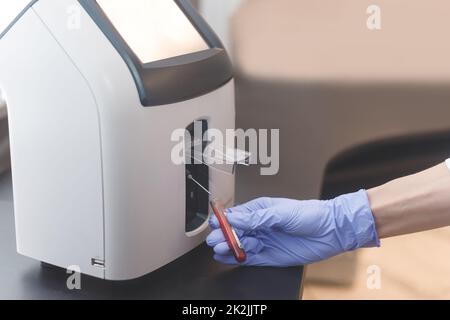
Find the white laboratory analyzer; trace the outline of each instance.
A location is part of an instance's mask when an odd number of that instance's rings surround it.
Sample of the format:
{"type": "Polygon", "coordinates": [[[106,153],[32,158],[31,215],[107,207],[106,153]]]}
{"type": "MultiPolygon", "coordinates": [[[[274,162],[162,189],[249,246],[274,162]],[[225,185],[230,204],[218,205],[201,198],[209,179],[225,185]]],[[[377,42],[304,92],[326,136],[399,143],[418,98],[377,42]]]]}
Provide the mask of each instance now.
{"type": "Polygon", "coordinates": [[[64,269],[75,265],[85,274],[109,280],[125,280],[140,277],[174,260],[202,243],[208,231],[209,199],[219,196],[227,206],[234,202],[234,175],[202,164],[176,164],[171,157],[174,145],[172,133],[181,128],[193,135],[196,127],[204,133],[210,128],[224,131],[235,127],[234,92],[231,62],[220,40],[187,0],[1,0],[0,5],[3,21],[0,25],[0,89],[6,102],[9,125],[17,249],[20,254],[64,269]],[[194,180],[213,194],[209,196],[194,180]]]}

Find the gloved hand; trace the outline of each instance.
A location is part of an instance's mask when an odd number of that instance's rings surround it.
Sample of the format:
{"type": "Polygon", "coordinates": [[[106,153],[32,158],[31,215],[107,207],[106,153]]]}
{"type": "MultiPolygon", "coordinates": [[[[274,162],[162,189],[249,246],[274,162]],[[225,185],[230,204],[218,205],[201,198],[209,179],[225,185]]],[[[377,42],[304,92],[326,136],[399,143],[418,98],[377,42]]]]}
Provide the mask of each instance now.
{"type": "MultiPolygon", "coordinates": [[[[380,245],[366,191],[362,190],[355,193],[344,195],[331,200],[322,201],[316,200],[303,201],[275,198],[260,198],[230,209],[226,211],[228,220],[235,230],[247,254],[247,260],[241,265],[270,266],[291,266],[308,264],[323,260],[344,252],[362,247],[371,247],[380,245]]],[[[210,225],[214,229],[207,238],[207,244],[214,248],[214,257],[217,261],[227,264],[239,264],[231,253],[217,220],[214,216],[210,220],[210,225]]]]}

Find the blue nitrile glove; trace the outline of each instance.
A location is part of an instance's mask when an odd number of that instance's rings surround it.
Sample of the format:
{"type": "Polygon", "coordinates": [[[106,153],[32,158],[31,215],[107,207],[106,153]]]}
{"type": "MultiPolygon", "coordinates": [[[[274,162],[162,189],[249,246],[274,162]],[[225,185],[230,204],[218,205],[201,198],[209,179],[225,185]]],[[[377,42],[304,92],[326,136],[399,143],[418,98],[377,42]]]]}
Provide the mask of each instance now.
{"type": "MultiPolygon", "coordinates": [[[[344,195],[331,200],[322,201],[318,200],[303,201],[275,198],[262,198],[254,200],[226,211],[229,222],[234,227],[247,254],[247,260],[241,265],[272,266],[277,266],[281,267],[308,264],[323,260],[344,252],[364,247],[371,247],[380,245],[366,191],[362,190],[358,192],[344,195]]],[[[217,219],[213,216],[210,221],[210,225],[214,229],[207,238],[207,244],[214,248],[214,257],[217,261],[227,264],[238,264],[232,254],[219,227],[217,219]]]]}

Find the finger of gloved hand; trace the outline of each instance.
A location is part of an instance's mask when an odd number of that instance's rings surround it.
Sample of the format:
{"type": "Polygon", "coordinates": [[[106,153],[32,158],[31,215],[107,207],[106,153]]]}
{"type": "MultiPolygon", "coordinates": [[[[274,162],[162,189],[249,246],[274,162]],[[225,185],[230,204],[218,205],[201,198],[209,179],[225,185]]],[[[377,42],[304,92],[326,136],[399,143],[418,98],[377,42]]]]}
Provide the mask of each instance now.
{"type": "Polygon", "coordinates": [[[251,213],[258,210],[270,208],[286,202],[287,201],[296,201],[296,200],[281,198],[261,197],[256,199],[255,199],[245,203],[227,209],[227,211],[232,212],[234,211],[251,213]]]}
{"type": "MultiPolygon", "coordinates": [[[[216,229],[220,228],[220,225],[218,220],[216,216],[214,215],[212,215],[209,220],[209,224],[212,229],[216,229]]],[[[251,214],[251,212],[244,209],[244,211],[240,211],[237,209],[235,209],[240,207],[236,207],[234,208],[230,208],[225,210],[225,215],[228,217],[229,214],[233,212],[238,212],[244,214],[251,214]]]]}
{"type": "Polygon", "coordinates": [[[232,226],[245,232],[254,231],[260,229],[267,229],[278,226],[282,225],[282,217],[275,209],[271,208],[262,209],[249,213],[245,213],[236,211],[232,211],[226,215],[229,222],[232,226]]]}
{"type": "MultiPolygon", "coordinates": [[[[245,252],[247,253],[251,253],[255,254],[260,252],[264,249],[264,245],[259,239],[252,237],[243,237],[240,241],[245,252]]],[[[223,255],[228,255],[232,253],[231,249],[229,247],[227,242],[222,242],[214,246],[214,251],[216,254],[223,255]]]]}
{"type": "MultiPolygon", "coordinates": [[[[214,216],[212,216],[209,221],[209,224],[212,230],[220,230],[220,225],[216,217],[214,216]]],[[[232,225],[234,228],[236,232],[239,237],[245,234],[247,235],[252,233],[250,232],[251,230],[245,231],[240,229],[236,226],[232,225]]],[[[229,222],[228,217],[228,213],[227,215],[227,219],[229,222]]]]}
{"type": "MultiPolygon", "coordinates": [[[[213,247],[219,244],[219,243],[226,242],[225,236],[224,235],[221,229],[215,229],[207,236],[206,241],[207,245],[211,247],[213,247]]],[[[243,231],[238,229],[235,229],[236,235],[241,239],[244,235],[243,231]]]]}
{"type": "Polygon", "coordinates": [[[242,204],[236,206],[228,209],[227,211],[231,212],[235,211],[240,212],[245,212],[250,213],[257,210],[264,209],[271,207],[273,204],[274,198],[265,197],[261,197],[242,204]]]}
{"type": "Polygon", "coordinates": [[[213,247],[214,253],[220,255],[228,255],[232,252],[231,251],[227,243],[225,242],[221,242],[213,247]]]}
{"type": "Polygon", "coordinates": [[[214,215],[212,215],[209,220],[209,224],[212,229],[216,229],[220,228],[220,225],[216,216],[214,215]]]}
{"type": "MultiPolygon", "coordinates": [[[[213,214],[209,220],[209,224],[212,229],[216,229],[220,228],[220,225],[218,220],[216,216],[214,215],[213,214]]],[[[226,215],[230,212],[229,210],[231,209],[227,209],[226,211],[225,209],[225,213],[226,215]]]]}
{"type": "Polygon", "coordinates": [[[207,245],[211,247],[214,247],[219,244],[226,241],[226,240],[223,233],[221,229],[215,229],[207,236],[206,241],[207,245]]]}
{"type": "MultiPolygon", "coordinates": [[[[276,198],[262,197],[250,201],[246,203],[230,208],[226,209],[225,212],[227,215],[232,212],[236,212],[252,214],[256,211],[269,208],[277,204],[281,201],[286,200],[281,198],[276,198]]],[[[216,229],[220,227],[217,219],[214,214],[210,219],[209,223],[212,228],[216,229]]]]}

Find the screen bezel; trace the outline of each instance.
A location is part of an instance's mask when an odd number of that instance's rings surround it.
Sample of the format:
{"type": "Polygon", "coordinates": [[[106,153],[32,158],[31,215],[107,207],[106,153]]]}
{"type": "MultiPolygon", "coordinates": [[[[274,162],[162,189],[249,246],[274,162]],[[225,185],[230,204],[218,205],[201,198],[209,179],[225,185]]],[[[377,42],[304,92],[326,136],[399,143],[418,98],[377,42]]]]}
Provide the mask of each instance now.
{"type": "Polygon", "coordinates": [[[81,5],[116,49],[127,65],[134,78],[142,106],[149,107],[170,104],[194,98],[208,93],[217,89],[230,81],[233,77],[232,65],[221,41],[188,0],[173,0],[178,6],[204,40],[210,49],[147,63],[142,62],[119,33],[100,6],[95,0],[78,0],[81,5]]]}

